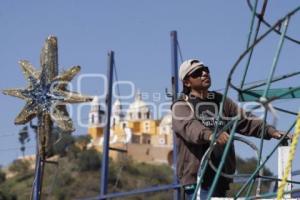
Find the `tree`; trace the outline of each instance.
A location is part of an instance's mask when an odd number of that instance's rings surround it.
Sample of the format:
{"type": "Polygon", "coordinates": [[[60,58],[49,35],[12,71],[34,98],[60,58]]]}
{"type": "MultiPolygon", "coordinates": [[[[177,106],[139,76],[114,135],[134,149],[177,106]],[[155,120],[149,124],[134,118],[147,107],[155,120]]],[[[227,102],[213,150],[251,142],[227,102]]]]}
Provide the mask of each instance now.
{"type": "Polygon", "coordinates": [[[23,174],[28,172],[30,168],[30,161],[26,160],[22,160],[18,159],[20,160],[14,160],[12,164],[9,167],[9,171],[14,172],[18,174],[23,174]]]}
{"type": "Polygon", "coordinates": [[[58,127],[53,127],[50,138],[50,145],[48,149],[48,156],[58,155],[63,156],[65,156],[66,155],[66,151],[69,146],[74,143],[74,139],[70,132],[68,132],[64,131],[58,127]]]}
{"type": "Polygon", "coordinates": [[[15,194],[11,194],[4,192],[0,191],[0,199],[3,200],[17,200],[17,196],[15,194]]]}
{"type": "Polygon", "coordinates": [[[77,159],[78,169],[80,171],[98,170],[99,170],[101,165],[101,163],[100,154],[94,149],[88,149],[90,150],[82,151],[78,154],[78,161],[77,159]]]}
{"type": "Polygon", "coordinates": [[[88,135],[81,135],[77,137],[76,137],[75,141],[76,145],[78,145],[81,150],[85,150],[87,149],[87,145],[90,143],[91,139],[92,138],[88,135]]]}
{"type": "MultiPolygon", "coordinates": [[[[256,168],[257,164],[257,162],[256,158],[243,159],[238,157],[237,158],[237,170],[239,174],[252,174],[256,168]]],[[[231,184],[229,192],[226,194],[229,196],[234,196],[237,192],[241,186],[241,184],[236,183],[232,183],[234,184],[231,184]]],[[[262,182],[261,189],[262,192],[260,193],[266,192],[269,190],[270,184],[272,182],[262,182]]],[[[263,175],[266,176],[271,176],[273,175],[271,171],[268,168],[264,167],[263,170],[263,175]]],[[[252,189],[251,194],[253,195],[255,194],[255,190],[257,186],[257,184],[256,182],[254,186],[252,189]]],[[[246,195],[243,192],[241,196],[246,195]]]]}
{"type": "Polygon", "coordinates": [[[25,155],[25,143],[29,142],[30,140],[28,132],[28,128],[29,127],[25,126],[20,130],[19,135],[19,140],[21,144],[21,148],[20,149],[22,152],[24,158],[25,155]]]}
{"type": "Polygon", "coordinates": [[[4,182],[6,179],[6,175],[4,171],[2,169],[0,165],[0,184],[4,182]]]}

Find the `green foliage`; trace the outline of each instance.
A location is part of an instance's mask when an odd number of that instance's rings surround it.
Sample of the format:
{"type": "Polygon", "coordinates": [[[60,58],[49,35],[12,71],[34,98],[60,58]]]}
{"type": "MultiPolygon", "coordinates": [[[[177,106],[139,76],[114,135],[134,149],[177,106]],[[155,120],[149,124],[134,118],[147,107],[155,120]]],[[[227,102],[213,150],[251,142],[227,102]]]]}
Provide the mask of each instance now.
{"type": "Polygon", "coordinates": [[[72,136],[70,132],[65,132],[59,128],[58,127],[54,127],[51,134],[50,143],[51,144],[48,150],[48,156],[50,157],[56,155],[63,156],[61,157],[66,156],[69,151],[71,154],[70,156],[74,158],[76,157],[78,152],[80,152],[80,150],[86,150],[87,146],[91,139],[90,136],[83,135],[75,137],[72,136]]]}
{"type": "Polygon", "coordinates": [[[64,188],[69,185],[71,185],[74,180],[70,173],[66,172],[62,172],[61,174],[60,172],[60,177],[57,179],[56,180],[55,185],[53,189],[53,193],[57,200],[58,199],[64,199],[68,196],[70,196],[67,194],[69,193],[64,190],[61,189],[64,188]]]}
{"type": "Polygon", "coordinates": [[[20,144],[21,142],[21,146],[20,150],[22,151],[24,157],[25,148],[26,150],[25,145],[25,143],[29,142],[30,140],[28,132],[28,128],[29,127],[25,126],[19,131],[19,139],[18,137],[20,144]]]}
{"type": "Polygon", "coordinates": [[[51,156],[56,155],[65,156],[67,151],[67,148],[74,143],[74,139],[71,134],[72,133],[66,132],[57,127],[54,127],[52,130],[50,141],[51,141],[50,144],[51,144],[48,150],[48,155],[51,156]]]}
{"type": "Polygon", "coordinates": [[[81,151],[80,148],[74,145],[72,145],[68,147],[67,150],[67,154],[66,152],[67,157],[70,161],[75,160],[77,159],[78,155],[81,151]]]}
{"type": "Polygon", "coordinates": [[[88,135],[82,135],[80,136],[79,136],[75,138],[75,143],[77,144],[81,147],[82,147],[83,150],[86,150],[87,149],[87,145],[90,143],[91,139],[92,138],[88,135]]]}
{"type": "MultiPolygon", "coordinates": [[[[143,163],[139,163],[132,160],[131,158],[124,155],[121,159],[113,164],[118,168],[116,180],[113,185],[110,189],[111,192],[118,191],[124,191],[132,190],[140,188],[144,188],[152,186],[156,186],[168,184],[172,183],[172,179],[173,175],[172,169],[167,165],[154,165],[143,163]]],[[[147,199],[154,195],[154,197],[157,193],[150,194],[152,195],[147,194],[147,199]]],[[[130,199],[144,199],[146,198],[132,197],[130,199]]],[[[164,192],[169,196],[168,192],[164,192]]],[[[155,199],[160,199],[159,197],[155,199]]],[[[170,199],[169,197],[165,199],[170,199]]]]}
{"type": "Polygon", "coordinates": [[[25,173],[27,174],[21,174],[19,173],[15,176],[11,178],[6,179],[6,181],[1,184],[0,185],[0,200],[4,199],[13,200],[13,199],[24,200],[30,199],[32,183],[33,181],[33,174],[34,174],[32,170],[27,170],[29,171],[25,173]]]}
{"type": "Polygon", "coordinates": [[[78,170],[82,172],[85,171],[95,170],[99,170],[101,165],[100,154],[94,149],[88,149],[90,150],[83,151],[78,153],[78,156],[76,161],[78,168],[78,170]]]}
{"type": "Polygon", "coordinates": [[[10,165],[9,170],[9,171],[19,174],[24,174],[28,172],[30,168],[30,161],[26,160],[14,160],[12,164],[10,165]]]}
{"type": "Polygon", "coordinates": [[[3,200],[17,200],[17,196],[16,195],[7,193],[0,191],[0,199],[3,200]]]}
{"type": "MultiPolygon", "coordinates": [[[[248,174],[253,172],[257,165],[257,161],[256,158],[252,158],[246,159],[244,160],[238,157],[237,158],[237,167],[238,172],[244,174],[248,174]]],[[[272,173],[268,168],[263,168],[263,173],[265,176],[269,176],[273,174],[272,173]]]]}
{"type": "Polygon", "coordinates": [[[2,183],[6,180],[6,176],[5,172],[1,169],[1,166],[0,168],[0,185],[2,183]]]}
{"type": "MultiPolygon", "coordinates": [[[[245,160],[238,157],[237,158],[237,170],[239,174],[252,174],[256,168],[257,164],[257,160],[254,158],[245,159],[245,160]]],[[[230,185],[230,189],[227,194],[229,196],[234,196],[237,192],[241,188],[242,184],[233,183],[230,185]]],[[[261,194],[262,193],[268,192],[270,185],[271,182],[262,182],[261,190],[261,194]]],[[[263,170],[263,175],[266,176],[271,176],[273,175],[271,171],[268,168],[264,167],[263,170]]],[[[256,190],[257,186],[257,183],[255,183],[251,191],[251,195],[255,195],[256,190]]],[[[241,196],[246,195],[245,191],[241,196]]]]}

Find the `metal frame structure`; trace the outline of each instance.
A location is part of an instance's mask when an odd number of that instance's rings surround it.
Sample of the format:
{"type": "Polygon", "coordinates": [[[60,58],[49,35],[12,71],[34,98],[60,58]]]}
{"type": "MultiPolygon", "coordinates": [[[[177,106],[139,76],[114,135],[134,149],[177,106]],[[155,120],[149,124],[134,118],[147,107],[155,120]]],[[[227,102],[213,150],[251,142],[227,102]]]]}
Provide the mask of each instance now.
{"type": "MultiPolygon", "coordinates": [[[[266,163],[278,147],[283,143],[287,136],[293,128],[296,122],[293,123],[291,127],[287,130],[285,135],[280,139],[276,145],[267,156],[265,160],[262,160],[263,138],[266,122],[267,114],[272,107],[271,102],[281,98],[287,98],[288,94],[292,98],[300,98],[299,93],[300,87],[288,89],[277,89],[270,91],[271,84],[277,81],[285,79],[300,73],[298,72],[282,76],[278,78],[274,78],[274,74],[284,41],[287,38],[286,33],[288,27],[288,23],[291,17],[300,10],[300,6],[290,12],[285,16],[279,20],[264,33],[259,38],[258,35],[261,22],[263,22],[263,18],[266,8],[267,0],[264,1],[261,13],[257,14],[256,11],[258,1],[256,0],[254,6],[250,29],[246,50],[242,53],[232,68],[229,74],[222,102],[221,103],[219,114],[217,121],[221,120],[219,119],[224,106],[224,102],[230,88],[234,89],[238,92],[240,99],[244,101],[249,100],[256,100],[265,109],[264,118],[264,123],[261,134],[259,153],[258,164],[255,170],[245,183],[243,185],[234,198],[235,199],[239,198],[243,191],[247,189],[246,194],[246,199],[253,199],[258,198],[258,196],[249,197],[256,179],[265,178],[259,175],[259,171],[264,167],[266,163]],[[264,82],[245,89],[243,88],[253,51],[255,46],[265,38],[270,33],[276,30],[278,26],[284,28],[280,33],[280,37],[268,78],[264,82]],[[247,54],[248,58],[240,87],[235,86],[232,82],[232,77],[239,64],[247,54]],[[257,26],[254,35],[252,43],[251,40],[255,18],[256,16],[258,19],[257,26]],[[251,90],[265,85],[265,89],[261,90],[251,90]],[[252,96],[251,98],[246,99],[244,95],[245,94],[252,96]]],[[[224,165],[226,156],[227,156],[229,148],[233,141],[238,118],[228,122],[227,126],[232,126],[229,140],[226,145],[220,164],[218,168],[208,195],[209,200],[212,196],[218,179],[221,175],[221,171],[224,165]]],[[[208,165],[208,157],[206,157],[200,167],[201,172],[199,176],[199,180],[197,183],[197,190],[199,189],[204,176],[203,176],[208,165]]],[[[216,127],[213,134],[213,138],[211,142],[209,151],[212,151],[218,132],[223,131],[216,127]]],[[[297,114],[284,109],[275,108],[276,110],[295,115],[297,114]]],[[[197,194],[196,192],[192,199],[196,199],[197,194]]],[[[267,197],[274,196],[274,194],[268,194],[267,197]]],[[[258,106],[251,110],[253,111],[261,106],[258,106]]],[[[285,193],[290,193],[294,191],[289,191],[285,193]]],[[[263,197],[260,194],[259,197],[263,197]]],[[[250,4],[252,9],[253,6],[250,4]]]]}
{"type": "Polygon", "coordinates": [[[108,69],[107,74],[108,80],[107,97],[106,95],[107,115],[106,124],[104,134],[103,151],[102,160],[101,173],[100,194],[101,200],[107,193],[108,180],[109,168],[109,149],[110,129],[111,108],[112,102],[112,89],[113,75],[114,53],[115,52],[111,51],[108,54],[108,69]]]}
{"type": "MultiPolygon", "coordinates": [[[[108,84],[106,99],[107,113],[107,117],[104,134],[103,150],[102,161],[101,174],[100,191],[100,195],[96,197],[88,198],[89,199],[104,199],[120,197],[136,195],[151,192],[155,192],[167,190],[174,190],[173,200],[180,200],[180,191],[181,187],[178,181],[176,173],[176,169],[177,153],[176,146],[175,137],[173,137],[173,168],[174,174],[173,179],[173,183],[168,185],[164,185],[146,188],[131,191],[108,194],[108,185],[109,163],[109,153],[110,123],[111,111],[112,99],[112,94],[113,74],[115,65],[114,64],[114,52],[110,51],[108,54],[108,65],[107,70],[108,84]]],[[[178,47],[177,32],[172,30],[170,34],[171,38],[171,60],[172,76],[171,80],[172,88],[172,92],[171,97],[173,102],[177,99],[178,89],[178,47]]]]}
{"type": "MultiPolygon", "coordinates": [[[[221,112],[224,105],[224,101],[230,88],[237,90],[240,101],[258,101],[265,109],[264,121],[266,121],[268,111],[270,108],[273,101],[280,98],[299,98],[300,96],[299,91],[300,87],[284,89],[270,89],[271,84],[275,82],[299,75],[300,71],[280,76],[281,77],[274,77],[274,74],[283,44],[285,38],[298,44],[298,41],[286,35],[289,20],[294,14],[300,10],[300,6],[289,13],[272,26],[263,18],[267,7],[267,0],[264,1],[261,12],[257,14],[256,10],[258,6],[258,0],[256,0],[254,6],[248,1],[249,6],[252,11],[252,17],[246,49],[241,55],[233,66],[229,74],[220,110],[221,112]],[[261,83],[252,86],[244,87],[247,74],[255,46],[273,31],[274,31],[280,34],[280,38],[277,50],[275,54],[268,79],[261,83]],[[231,81],[234,73],[239,64],[248,54],[248,57],[242,79],[239,87],[235,86],[231,81]],[[259,36],[260,27],[262,23],[270,27],[268,30],[259,36]],[[258,20],[255,31],[253,30],[256,17],[258,20]],[[276,27],[280,26],[284,27],[282,31],[278,31],[276,27]],[[257,88],[261,87],[265,86],[265,90],[254,90],[257,88]]],[[[246,194],[246,198],[251,199],[258,197],[250,197],[251,192],[256,179],[273,179],[277,181],[281,181],[273,177],[266,177],[259,173],[275,151],[286,139],[285,137],[293,128],[296,122],[287,130],[286,135],[279,140],[277,145],[273,148],[265,160],[262,160],[263,138],[261,136],[260,144],[260,148],[258,148],[258,162],[256,170],[251,174],[234,198],[238,198],[244,190],[248,188],[246,194]]],[[[101,195],[99,196],[87,199],[103,199],[130,196],[150,192],[154,192],[173,189],[174,191],[174,200],[180,199],[180,188],[182,187],[178,182],[176,174],[176,167],[174,167],[174,183],[169,185],[160,186],[134,190],[132,191],[108,194],[106,186],[101,186],[101,195]]],[[[176,31],[171,31],[171,41],[172,87],[172,99],[173,103],[177,99],[178,89],[178,44],[176,31]]],[[[239,118],[236,118],[229,122],[226,127],[231,126],[231,133],[219,166],[210,191],[209,192],[209,198],[211,198],[218,179],[222,173],[222,168],[224,164],[225,158],[228,153],[229,147],[235,138],[235,129],[239,118]]],[[[200,168],[201,172],[197,186],[199,188],[204,173],[209,163],[208,160],[208,156],[203,161],[200,168]]],[[[109,56],[108,73],[109,80],[112,81],[112,74],[113,60],[115,59],[109,56]]],[[[217,134],[220,130],[217,127],[214,132],[210,150],[212,151],[217,134]]],[[[273,109],[293,115],[297,115],[297,113],[277,107],[273,109]]],[[[107,176],[107,163],[104,162],[104,165],[101,174],[107,176]],[[106,174],[104,172],[106,169],[106,174]]],[[[173,162],[176,163],[176,147],[174,141],[173,162]]],[[[109,105],[111,97],[109,90],[106,103],[109,105]]],[[[101,184],[106,183],[107,177],[102,177],[101,184]]],[[[108,154],[106,153],[102,157],[108,162],[108,154]]],[[[109,137],[108,128],[106,128],[105,137],[109,137]]],[[[108,152],[109,146],[106,146],[102,152],[108,152]]],[[[264,195],[259,196],[261,197],[266,196],[271,196],[271,194],[264,195]]],[[[217,120],[220,120],[220,112],[217,120]]],[[[297,182],[289,181],[296,184],[297,182]]],[[[111,118],[109,114],[107,118],[111,118]]],[[[107,142],[107,138],[103,140],[107,142]]],[[[260,192],[259,187],[257,192],[260,192]]],[[[194,199],[197,197],[194,194],[194,199]]],[[[257,107],[252,110],[258,109],[257,107]]],[[[261,135],[263,136],[263,130],[261,135]]]]}

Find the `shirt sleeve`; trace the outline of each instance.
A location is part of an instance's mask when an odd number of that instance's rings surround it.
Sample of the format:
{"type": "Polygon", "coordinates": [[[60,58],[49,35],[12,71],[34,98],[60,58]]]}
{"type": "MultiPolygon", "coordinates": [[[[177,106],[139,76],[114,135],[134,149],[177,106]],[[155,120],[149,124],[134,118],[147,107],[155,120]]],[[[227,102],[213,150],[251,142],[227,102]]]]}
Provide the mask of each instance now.
{"type": "MultiPolygon", "coordinates": [[[[247,112],[241,108],[229,98],[227,98],[225,102],[224,110],[226,110],[229,116],[230,117],[234,117],[238,115],[240,116],[240,120],[239,120],[237,125],[237,129],[236,129],[238,133],[248,136],[253,136],[259,138],[261,137],[261,133],[263,126],[263,120],[249,112],[247,112]]],[[[274,127],[267,124],[265,124],[265,130],[263,131],[264,137],[264,139],[271,139],[270,134],[277,131],[274,127]]]]}
{"type": "Polygon", "coordinates": [[[199,120],[195,119],[194,112],[192,107],[188,105],[188,102],[180,101],[175,103],[172,107],[172,124],[173,130],[176,134],[187,142],[195,144],[201,144],[210,142],[209,138],[212,133],[210,129],[205,127],[199,120]]]}

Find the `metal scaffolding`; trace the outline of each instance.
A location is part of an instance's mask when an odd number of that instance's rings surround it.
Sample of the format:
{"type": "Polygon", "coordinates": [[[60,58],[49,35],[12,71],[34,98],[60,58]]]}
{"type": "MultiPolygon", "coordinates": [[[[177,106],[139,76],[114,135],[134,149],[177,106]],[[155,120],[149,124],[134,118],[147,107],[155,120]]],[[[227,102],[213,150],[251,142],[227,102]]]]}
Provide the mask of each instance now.
{"type": "MultiPolygon", "coordinates": [[[[296,8],[280,19],[272,26],[264,19],[266,8],[268,1],[266,0],[263,3],[261,12],[257,13],[258,1],[256,0],[254,7],[249,0],[248,0],[248,4],[252,12],[252,17],[246,49],[240,56],[234,64],[230,71],[226,84],[224,95],[221,104],[217,124],[220,119],[224,106],[224,102],[229,91],[231,88],[237,92],[240,101],[255,101],[261,105],[255,107],[250,111],[254,111],[259,108],[264,107],[264,124],[262,129],[260,143],[257,166],[253,173],[248,178],[234,197],[234,199],[239,198],[245,190],[247,195],[243,196],[247,199],[255,199],[259,197],[271,197],[276,196],[276,193],[270,194],[260,194],[259,187],[255,196],[249,197],[256,179],[268,179],[259,173],[266,163],[282,143],[286,140],[286,136],[290,133],[296,123],[297,119],[295,121],[266,157],[264,160],[262,159],[263,141],[263,134],[265,129],[267,114],[274,109],[283,112],[297,116],[298,114],[281,108],[273,107],[271,103],[279,99],[300,98],[300,87],[289,88],[270,89],[272,84],[278,81],[286,79],[298,75],[300,71],[274,78],[274,74],[284,42],[287,39],[299,45],[299,41],[286,35],[290,19],[300,10],[300,6],[296,8]],[[269,74],[266,80],[261,83],[245,88],[245,82],[253,53],[254,50],[257,44],[261,42],[272,32],[277,32],[280,36],[278,44],[269,74]],[[236,86],[232,81],[236,71],[243,59],[247,59],[240,86],[236,86]],[[270,28],[259,36],[258,36],[262,22],[270,28]],[[256,28],[254,31],[254,23],[257,18],[256,28]],[[279,26],[281,29],[277,30],[279,26]],[[264,88],[259,88],[264,86],[264,88]]],[[[238,117],[228,122],[227,126],[231,126],[231,133],[223,154],[222,159],[216,171],[213,183],[209,191],[208,198],[209,200],[211,198],[219,178],[222,174],[222,169],[224,165],[226,157],[229,151],[229,148],[235,137],[235,131],[237,122],[239,119],[238,117]]],[[[209,164],[209,156],[206,156],[201,164],[200,169],[199,182],[198,180],[196,190],[199,189],[206,170],[209,164]]],[[[214,131],[212,140],[208,151],[213,151],[214,145],[219,132],[225,129],[216,127],[214,131]]],[[[197,193],[196,191],[193,199],[196,199],[197,193]]],[[[284,193],[291,193],[294,191],[287,191],[284,193]]],[[[300,122],[299,115],[298,117],[298,125],[300,122]]],[[[279,179],[275,179],[275,181],[280,181],[279,179]]]]}
{"type": "MultiPolygon", "coordinates": [[[[252,109],[252,112],[262,106],[265,108],[264,119],[264,127],[266,124],[267,114],[271,109],[297,116],[298,113],[270,105],[272,102],[278,99],[300,98],[300,87],[293,88],[289,87],[288,88],[270,89],[273,83],[299,75],[300,71],[295,72],[283,75],[279,77],[274,77],[274,72],[277,66],[278,61],[285,39],[300,45],[299,41],[287,35],[288,23],[291,18],[300,10],[300,6],[296,8],[272,25],[266,21],[264,17],[268,1],[264,0],[261,11],[257,13],[258,0],[256,0],[253,6],[249,0],[247,2],[252,13],[252,17],[250,27],[249,34],[245,50],[236,61],[231,69],[227,79],[226,86],[220,108],[220,112],[217,119],[219,122],[224,103],[224,101],[228,94],[229,89],[234,89],[238,94],[239,101],[256,101],[261,105],[252,109]],[[266,80],[255,85],[245,87],[246,78],[255,47],[259,43],[263,41],[271,32],[277,33],[280,37],[278,45],[269,74],[266,80]],[[247,57],[246,63],[241,82],[239,86],[234,85],[232,79],[236,70],[240,64],[247,57]],[[268,30],[263,33],[259,36],[261,29],[261,23],[268,27],[268,30]],[[282,27],[279,31],[278,27],[282,27]],[[256,27],[254,28],[256,20],[256,27]],[[260,89],[262,87],[266,88],[260,89]]],[[[261,197],[269,197],[276,196],[276,194],[260,194],[260,184],[263,179],[278,181],[282,179],[271,177],[263,176],[262,170],[266,163],[278,148],[281,144],[286,144],[286,137],[291,131],[296,123],[296,120],[290,127],[263,161],[262,159],[263,141],[263,137],[260,140],[260,147],[258,148],[251,142],[243,138],[235,136],[235,130],[239,118],[237,117],[232,120],[221,130],[217,127],[214,131],[210,147],[201,163],[199,175],[196,190],[199,189],[206,169],[209,164],[217,171],[216,175],[209,193],[209,200],[211,197],[219,177],[224,176],[236,178],[242,177],[246,180],[239,192],[235,195],[235,199],[241,196],[241,193],[247,189],[246,196],[247,199],[254,199],[258,196],[250,196],[254,183],[258,178],[258,187],[255,193],[261,197]],[[237,174],[231,175],[222,173],[222,168],[230,146],[234,140],[238,140],[244,142],[256,151],[258,160],[256,170],[251,174],[237,174]],[[220,165],[216,168],[209,161],[209,156],[213,149],[216,138],[219,132],[231,126],[231,131],[229,140],[226,145],[220,165]]],[[[176,172],[176,167],[174,167],[174,180],[172,184],[168,185],[139,189],[131,191],[107,194],[107,190],[105,186],[101,186],[101,192],[100,196],[89,198],[87,199],[104,199],[131,196],[151,192],[157,192],[165,190],[175,190],[173,199],[180,200],[180,188],[183,186],[178,183],[176,172]]],[[[171,65],[172,73],[171,77],[172,89],[172,94],[168,95],[172,98],[172,102],[176,101],[178,92],[178,51],[182,61],[182,57],[177,38],[177,31],[171,31],[171,65]]],[[[176,147],[174,141],[173,160],[173,165],[176,166],[176,147]]],[[[108,69],[107,77],[112,77],[113,69],[108,69]]],[[[104,141],[107,141],[110,135],[106,133],[104,141]]],[[[107,152],[109,147],[105,146],[102,152],[107,152]]],[[[295,184],[300,184],[296,181],[287,180],[287,182],[291,182],[295,184]]],[[[107,163],[103,162],[104,169],[107,168],[107,163]]],[[[101,184],[107,184],[104,177],[101,184]]],[[[108,90],[107,104],[110,98],[108,90]]],[[[109,58],[109,63],[114,59],[109,58]]],[[[111,63],[108,67],[114,67],[111,63]]],[[[196,199],[196,191],[193,199],[196,199]]],[[[285,193],[290,193],[293,191],[289,191],[285,193]]],[[[106,117],[110,118],[110,114],[106,117]]],[[[109,123],[106,128],[108,130],[109,123]]]]}

